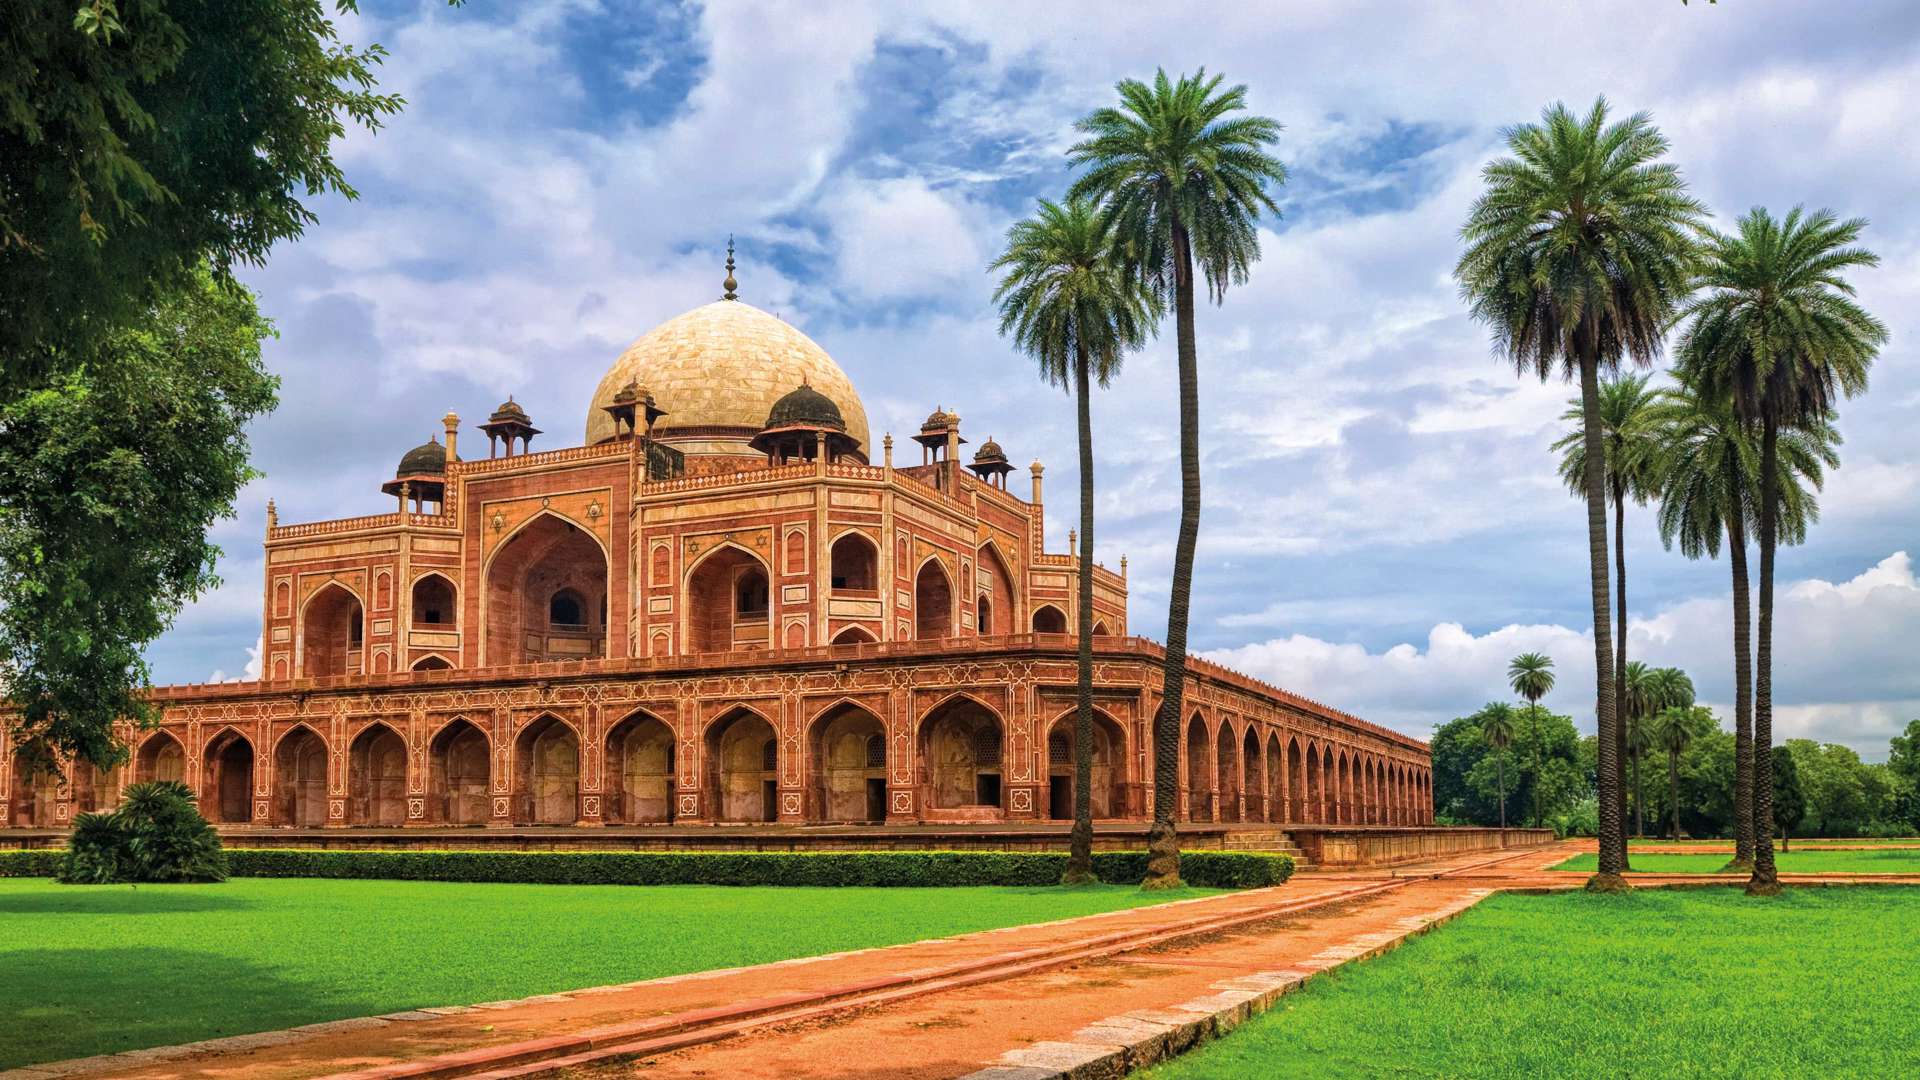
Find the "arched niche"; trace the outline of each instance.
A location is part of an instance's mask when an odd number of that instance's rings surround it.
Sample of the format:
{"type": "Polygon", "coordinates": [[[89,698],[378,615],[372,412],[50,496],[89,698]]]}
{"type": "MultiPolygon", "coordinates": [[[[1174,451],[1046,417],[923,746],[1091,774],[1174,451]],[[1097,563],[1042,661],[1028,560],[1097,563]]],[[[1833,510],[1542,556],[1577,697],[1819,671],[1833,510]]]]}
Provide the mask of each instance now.
{"type": "Polygon", "coordinates": [[[326,743],[312,728],[301,725],[286,733],[276,745],[274,778],[278,820],[285,824],[306,827],[319,827],[326,823],[328,795],[328,751],[326,743]]]}
{"type": "Polygon", "coordinates": [[[845,702],[824,712],[811,726],[812,796],[817,820],[832,822],[881,822],[885,819],[887,799],[886,734],[879,718],[866,709],[845,702]]]}
{"type": "Polygon", "coordinates": [[[706,733],[706,779],[713,820],[727,822],[772,822],[778,819],[778,739],[773,726],[764,718],[748,709],[735,709],[710,724],[706,733]]]}
{"type": "Polygon", "coordinates": [[[918,741],[924,779],[921,805],[935,810],[976,807],[1005,808],[1004,760],[1005,726],[994,712],[971,698],[961,697],[948,700],[930,712],[920,725],[918,741]]]}
{"type": "Polygon", "coordinates": [[[915,636],[919,641],[950,637],[953,632],[954,608],[954,594],[952,584],[944,567],[938,559],[928,559],[916,573],[914,595],[915,636]]]}
{"type": "Polygon", "coordinates": [[[591,533],[551,513],[540,514],[518,530],[491,558],[485,571],[485,662],[491,665],[602,658],[607,652],[606,604],[609,573],[607,554],[591,533]],[[556,599],[579,621],[555,623],[556,599]]]}
{"type": "Polygon", "coordinates": [[[768,568],[755,554],[731,544],[716,547],[699,560],[689,574],[684,607],[684,637],[688,651],[696,654],[767,648],[770,643],[770,615],[771,601],[768,568]]]}
{"type": "Polygon", "coordinates": [[[422,575],[415,580],[411,590],[411,613],[412,625],[417,628],[451,630],[456,627],[458,618],[457,589],[451,579],[437,572],[431,572],[422,575]]]}
{"type": "Polygon", "coordinates": [[[402,736],[387,724],[375,723],[363,730],[350,744],[348,759],[349,822],[353,824],[390,827],[404,825],[407,817],[407,747],[402,736]]]}
{"type": "Polygon", "coordinates": [[[211,821],[228,824],[245,824],[252,820],[252,799],[255,752],[251,741],[235,729],[227,728],[207,742],[202,763],[200,808],[203,815],[211,821]]]}
{"type": "MultiPolygon", "coordinates": [[[[1122,727],[1103,711],[1095,709],[1092,718],[1091,782],[1089,796],[1092,817],[1096,819],[1124,817],[1126,768],[1125,737],[1122,727]]],[[[1047,738],[1048,816],[1060,820],[1073,819],[1077,765],[1075,755],[1077,717],[1073,711],[1054,719],[1047,738]]]]}
{"type": "Polygon", "coordinates": [[[578,807],[580,754],[578,737],[570,726],[549,713],[540,717],[522,729],[515,743],[515,823],[542,825],[571,825],[579,819],[578,807]]]}
{"type": "Polygon", "coordinates": [[[1034,633],[1061,634],[1068,633],[1065,613],[1057,607],[1050,605],[1044,605],[1035,610],[1032,619],[1032,628],[1034,633]]]}
{"type": "Polygon", "coordinates": [[[663,720],[644,712],[636,712],[620,721],[608,733],[606,747],[606,796],[603,802],[603,817],[609,824],[671,824],[675,816],[676,740],[673,731],[663,720]]]}
{"type": "Polygon", "coordinates": [[[830,587],[834,592],[877,596],[879,587],[879,552],[874,542],[864,534],[856,531],[850,531],[841,535],[833,542],[830,552],[830,587]]]}
{"type": "Polygon", "coordinates": [[[1196,713],[1191,717],[1186,732],[1185,743],[1188,776],[1189,820],[1204,822],[1213,820],[1212,796],[1215,789],[1211,749],[1205,725],[1200,715],[1196,713]]]}
{"type": "Polygon", "coordinates": [[[491,758],[489,741],[481,729],[464,718],[456,718],[445,725],[435,734],[429,745],[429,805],[436,820],[446,824],[483,825],[491,818],[491,758]]]}
{"type": "Polygon", "coordinates": [[[996,544],[990,542],[979,546],[976,555],[977,598],[976,617],[978,632],[981,636],[1001,635],[1020,632],[1013,623],[1018,609],[1014,575],[996,544]]]}
{"type": "Polygon", "coordinates": [[[364,612],[360,599],[349,589],[338,582],[328,582],[311,596],[303,609],[300,674],[309,678],[356,674],[363,670],[364,634],[364,612]]]}

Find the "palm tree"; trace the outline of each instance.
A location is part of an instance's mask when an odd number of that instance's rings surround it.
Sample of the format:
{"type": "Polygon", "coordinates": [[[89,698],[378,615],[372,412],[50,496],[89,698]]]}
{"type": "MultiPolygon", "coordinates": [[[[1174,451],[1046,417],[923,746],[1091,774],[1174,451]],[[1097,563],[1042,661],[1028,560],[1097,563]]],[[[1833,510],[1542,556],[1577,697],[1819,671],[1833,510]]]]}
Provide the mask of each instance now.
{"type": "Polygon", "coordinates": [[[1650,725],[1637,715],[1629,714],[1626,718],[1627,760],[1631,767],[1632,801],[1635,818],[1634,836],[1645,837],[1644,803],[1646,796],[1641,769],[1645,757],[1652,748],[1650,725]]]}
{"type": "Polygon", "coordinates": [[[1540,827],[1543,816],[1540,787],[1541,757],[1543,750],[1539,726],[1539,700],[1552,690],[1555,683],[1552,658],[1539,652],[1528,652],[1515,657],[1510,663],[1507,674],[1513,692],[1528,701],[1533,733],[1534,756],[1533,827],[1540,827]]]}
{"type": "MultiPolygon", "coordinates": [[[[1624,511],[1628,498],[1643,505],[1651,489],[1658,450],[1647,421],[1648,410],[1656,398],[1647,375],[1627,374],[1601,381],[1600,410],[1604,447],[1604,481],[1613,509],[1615,593],[1615,700],[1623,693],[1628,649],[1628,630],[1624,511]]],[[[1576,425],[1551,446],[1561,454],[1560,476],[1575,498],[1584,495],[1585,457],[1584,428],[1576,425]]],[[[1574,398],[1560,419],[1578,424],[1584,420],[1583,402],[1574,398]]],[[[1618,752],[1625,756],[1626,722],[1616,726],[1623,741],[1618,752]]]]}
{"type": "Polygon", "coordinates": [[[1093,202],[1079,198],[1062,205],[1042,199],[1034,218],[1016,223],[1009,231],[1006,250],[991,267],[1004,272],[994,297],[1001,310],[1000,332],[1038,362],[1043,380],[1071,389],[1076,401],[1079,449],[1080,501],[1078,584],[1078,682],[1075,727],[1075,812],[1064,884],[1084,884],[1096,881],[1091,865],[1093,564],[1094,536],[1094,477],[1089,386],[1095,382],[1104,389],[1119,372],[1125,352],[1141,346],[1159,314],[1156,299],[1123,270],[1113,230],[1093,202]]]}
{"type": "Polygon", "coordinates": [[[1662,709],[1653,719],[1652,741],[1667,752],[1669,768],[1669,794],[1671,813],[1671,840],[1681,839],[1678,770],[1679,755],[1690,745],[1693,737],[1692,709],[1686,706],[1674,705],[1662,709]]]}
{"type": "Polygon", "coordinates": [[[1070,196],[1100,198],[1133,272],[1158,301],[1173,300],[1179,376],[1182,501],[1171,585],[1161,701],[1154,719],[1154,808],[1146,888],[1177,887],[1179,846],[1173,817],[1178,795],[1178,756],[1192,572],[1200,515],[1199,420],[1194,275],[1196,264],[1206,279],[1208,296],[1218,304],[1230,285],[1243,283],[1260,250],[1256,226],[1262,211],[1279,212],[1266,187],[1286,182],[1285,168],[1267,149],[1277,138],[1281,125],[1262,116],[1229,116],[1245,108],[1245,86],[1220,89],[1221,77],[1208,78],[1203,70],[1175,81],[1159,70],[1151,86],[1133,79],[1117,84],[1120,106],[1095,110],[1076,124],[1084,138],[1068,150],[1069,161],[1087,170],[1071,187],[1070,196]]]}
{"type": "Polygon", "coordinates": [[[1865,390],[1869,369],[1888,333],[1882,324],[1853,300],[1854,288],[1842,275],[1846,270],[1877,265],[1878,257],[1856,244],[1865,219],[1840,220],[1830,210],[1806,214],[1798,206],[1779,221],[1761,207],[1740,218],[1735,233],[1709,232],[1707,260],[1699,282],[1706,292],[1684,310],[1690,321],[1679,342],[1682,364],[1709,394],[1729,396],[1739,421],[1760,433],[1759,497],[1757,513],[1759,569],[1755,671],[1752,799],[1755,865],[1748,893],[1768,896],[1779,891],[1772,847],[1772,642],[1774,557],[1779,541],[1780,431],[1828,422],[1839,397],[1851,397],[1865,390]]]}
{"type": "Polygon", "coordinates": [[[1483,741],[1495,752],[1499,801],[1499,827],[1504,831],[1506,827],[1506,791],[1504,783],[1504,765],[1506,752],[1512,742],[1515,733],[1511,708],[1505,704],[1496,702],[1489,705],[1481,711],[1481,729],[1483,741]]]}
{"type": "Polygon", "coordinates": [[[1651,669],[1642,661],[1630,661],[1623,670],[1622,692],[1619,700],[1632,768],[1632,780],[1635,808],[1635,830],[1638,835],[1645,836],[1644,809],[1644,788],[1641,781],[1640,764],[1651,738],[1649,720],[1653,709],[1649,707],[1652,700],[1651,669]]]}
{"type": "Polygon", "coordinates": [[[1624,789],[1612,654],[1603,440],[1598,379],[1625,356],[1645,365],[1661,352],[1665,328],[1690,288],[1701,205],[1689,196],[1676,168],[1660,161],[1668,145],[1644,113],[1610,125],[1603,98],[1582,118],[1558,103],[1546,109],[1541,122],[1508,129],[1510,156],[1493,161],[1482,172],[1487,187],[1472,207],[1462,233],[1466,248],[1454,271],[1474,317],[1490,325],[1498,350],[1523,374],[1578,376],[1581,390],[1592,612],[1594,620],[1600,840],[1598,872],[1588,882],[1589,889],[1626,889],[1624,789]]]}
{"type": "MultiPolygon", "coordinates": [[[[1680,385],[1664,390],[1651,415],[1662,448],[1658,483],[1659,527],[1663,545],[1670,548],[1677,542],[1686,558],[1717,557],[1724,533],[1731,569],[1735,690],[1735,857],[1723,871],[1752,874],[1754,854],[1751,601],[1747,553],[1758,497],[1759,452],[1751,433],[1735,416],[1730,399],[1703,393],[1685,372],[1674,372],[1680,385]]],[[[1780,480],[1777,530],[1785,542],[1798,542],[1818,515],[1816,492],[1823,483],[1824,469],[1837,465],[1840,435],[1830,422],[1782,432],[1779,447],[1780,480]]]]}

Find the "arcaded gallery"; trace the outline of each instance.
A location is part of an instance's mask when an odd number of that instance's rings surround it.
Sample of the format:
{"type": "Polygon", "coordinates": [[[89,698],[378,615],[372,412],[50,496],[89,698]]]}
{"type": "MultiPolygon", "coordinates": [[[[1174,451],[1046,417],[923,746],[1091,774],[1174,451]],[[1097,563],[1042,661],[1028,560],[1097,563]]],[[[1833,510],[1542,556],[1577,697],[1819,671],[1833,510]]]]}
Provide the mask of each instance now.
{"type": "MultiPolygon", "coordinates": [[[[445,433],[399,455],[393,476],[368,478],[394,500],[387,514],[286,524],[267,506],[262,672],[258,681],[157,688],[158,728],[122,731],[132,760],[109,774],[78,762],[60,774],[32,773],[0,743],[6,825],[63,829],[77,813],[111,807],[125,784],[158,778],[185,781],[209,818],[232,828],[943,823],[959,829],[1072,815],[1077,558],[1044,549],[1042,464],[1018,467],[995,438],[963,438],[961,416],[938,407],[901,440],[874,440],[856,387],[821,347],[789,323],[736,298],[730,273],[725,297],[656,326],[616,358],[587,407],[579,445],[535,450],[543,431],[512,397],[469,431],[452,412],[433,422],[445,433]]],[[[1181,817],[1192,822],[1418,826],[1431,820],[1426,744],[1196,658],[1189,663],[1180,749],[1181,817]]],[[[1138,822],[1150,816],[1152,718],[1159,699],[1161,647],[1131,633],[1125,564],[1094,567],[1095,713],[1091,802],[1097,818],[1138,822]]]]}

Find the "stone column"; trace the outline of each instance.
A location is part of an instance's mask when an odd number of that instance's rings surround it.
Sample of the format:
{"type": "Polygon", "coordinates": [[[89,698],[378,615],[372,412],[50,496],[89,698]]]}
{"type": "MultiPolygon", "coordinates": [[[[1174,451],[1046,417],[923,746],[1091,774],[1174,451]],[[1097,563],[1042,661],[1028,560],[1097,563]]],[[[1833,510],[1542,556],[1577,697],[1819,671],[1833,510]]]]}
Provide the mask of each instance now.
{"type": "Polygon", "coordinates": [[[597,827],[604,824],[603,808],[604,740],[601,719],[601,709],[598,704],[588,703],[583,707],[581,715],[581,745],[579,749],[580,770],[578,780],[577,826],[597,827]]]}
{"type": "Polygon", "coordinates": [[[919,810],[917,803],[918,751],[910,691],[897,687],[888,693],[886,725],[888,733],[888,800],[886,819],[888,824],[910,824],[917,820],[919,810]]]}
{"type": "Polygon", "coordinates": [[[513,734],[510,717],[505,710],[494,709],[491,722],[491,813],[486,825],[490,827],[508,827],[512,825],[513,734]]]}
{"type": "Polygon", "coordinates": [[[807,748],[805,744],[802,704],[797,694],[783,696],[780,729],[777,734],[778,820],[780,824],[793,825],[803,824],[807,819],[805,782],[807,748]]]}

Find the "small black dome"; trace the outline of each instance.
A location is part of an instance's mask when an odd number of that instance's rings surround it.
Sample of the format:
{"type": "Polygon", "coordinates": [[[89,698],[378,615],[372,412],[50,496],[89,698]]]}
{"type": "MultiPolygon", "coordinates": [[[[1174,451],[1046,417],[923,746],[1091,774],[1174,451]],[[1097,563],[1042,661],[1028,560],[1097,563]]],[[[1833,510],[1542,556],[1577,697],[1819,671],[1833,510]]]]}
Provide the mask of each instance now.
{"type": "Polygon", "coordinates": [[[769,429],[798,426],[826,428],[838,431],[845,431],[845,422],[840,409],[831,399],[804,383],[776,401],[769,413],[765,427],[769,429]]]}
{"type": "Polygon", "coordinates": [[[402,457],[396,470],[396,477],[424,474],[440,474],[445,472],[447,457],[445,447],[430,437],[430,442],[417,447],[409,451],[402,457]]]}
{"type": "Polygon", "coordinates": [[[510,396],[508,400],[500,405],[490,416],[490,421],[497,422],[505,420],[517,420],[524,423],[530,422],[530,418],[526,411],[510,396]]]}
{"type": "Polygon", "coordinates": [[[999,444],[990,437],[980,448],[974,458],[975,462],[1005,462],[1009,459],[999,444]]]}

